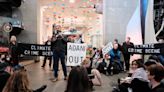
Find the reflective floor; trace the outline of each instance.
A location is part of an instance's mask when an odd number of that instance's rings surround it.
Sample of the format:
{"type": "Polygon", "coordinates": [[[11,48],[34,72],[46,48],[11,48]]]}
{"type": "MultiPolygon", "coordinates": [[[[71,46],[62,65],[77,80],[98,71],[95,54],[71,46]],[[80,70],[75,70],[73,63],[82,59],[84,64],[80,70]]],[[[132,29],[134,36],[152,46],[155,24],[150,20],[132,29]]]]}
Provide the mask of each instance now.
{"type": "MultiPolygon", "coordinates": [[[[64,80],[62,76],[63,76],[62,72],[62,68],[59,68],[60,72],[59,73],[59,81],[55,82],[53,82],[49,79],[52,78],[53,78],[53,71],[49,68],[48,63],[46,64],[45,68],[42,68],[41,65],[42,65],[42,61],[38,62],[39,63],[34,63],[34,61],[26,61],[22,63],[26,67],[28,74],[28,76],[30,80],[31,88],[36,89],[40,87],[45,84],[47,85],[47,87],[45,91],[43,92],[64,92],[64,91],[66,87],[67,82],[65,81],[64,80]]],[[[99,86],[95,87],[94,86],[95,90],[94,92],[111,92],[113,86],[116,85],[117,79],[122,77],[126,76],[125,73],[121,73],[116,75],[111,76],[107,76],[102,74],[103,85],[100,88],[99,86]]]]}

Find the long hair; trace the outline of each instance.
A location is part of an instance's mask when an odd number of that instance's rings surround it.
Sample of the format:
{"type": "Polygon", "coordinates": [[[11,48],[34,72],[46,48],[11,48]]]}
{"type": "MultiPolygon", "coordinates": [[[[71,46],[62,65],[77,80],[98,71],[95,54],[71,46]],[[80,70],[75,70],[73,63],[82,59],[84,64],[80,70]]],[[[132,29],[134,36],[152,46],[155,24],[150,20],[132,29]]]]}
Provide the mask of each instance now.
{"type": "Polygon", "coordinates": [[[143,63],[142,64],[143,60],[141,59],[137,59],[133,61],[132,60],[132,64],[136,62],[136,64],[139,66],[136,68],[141,68],[146,69],[143,63]]]}
{"type": "Polygon", "coordinates": [[[8,81],[5,86],[3,90],[3,92],[31,92],[33,91],[29,89],[29,82],[26,71],[25,69],[19,69],[21,70],[16,70],[13,75],[11,75],[9,79],[8,80],[8,81]]]}
{"type": "Polygon", "coordinates": [[[69,75],[67,86],[66,91],[64,92],[89,92],[89,80],[87,70],[83,67],[74,67],[71,71],[69,75]]]}

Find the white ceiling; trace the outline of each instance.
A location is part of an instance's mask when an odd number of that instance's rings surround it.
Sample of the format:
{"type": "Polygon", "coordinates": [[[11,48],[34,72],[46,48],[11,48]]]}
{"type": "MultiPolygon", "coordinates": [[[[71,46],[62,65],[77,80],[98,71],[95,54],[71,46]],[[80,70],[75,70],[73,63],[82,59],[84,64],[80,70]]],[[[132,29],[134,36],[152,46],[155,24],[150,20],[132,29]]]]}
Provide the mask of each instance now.
{"type": "Polygon", "coordinates": [[[69,6],[73,5],[75,7],[91,7],[89,6],[97,3],[102,2],[102,0],[75,0],[75,2],[74,3],[70,3],[70,0],[39,0],[40,7],[41,6],[43,6],[51,4],[55,2],[57,4],[64,4],[69,6]]]}
{"type": "Polygon", "coordinates": [[[64,27],[66,28],[70,27],[71,23],[72,23],[73,27],[75,25],[77,29],[82,30],[90,30],[90,29],[93,25],[97,25],[98,22],[96,21],[103,21],[98,19],[101,15],[96,13],[94,8],[93,8],[96,3],[100,2],[100,0],[75,0],[75,3],[70,3],[69,0],[40,0],[40,6],[43,7],[48,7],[45,9],[44,16],[46,18],[50,18],[50,21],[54,21],[54,23],[59,24],[57,23],[61,24],[61,23],[64,19],[64,27]],[[53,17],[55,18],[52,18],[53,17]]]}

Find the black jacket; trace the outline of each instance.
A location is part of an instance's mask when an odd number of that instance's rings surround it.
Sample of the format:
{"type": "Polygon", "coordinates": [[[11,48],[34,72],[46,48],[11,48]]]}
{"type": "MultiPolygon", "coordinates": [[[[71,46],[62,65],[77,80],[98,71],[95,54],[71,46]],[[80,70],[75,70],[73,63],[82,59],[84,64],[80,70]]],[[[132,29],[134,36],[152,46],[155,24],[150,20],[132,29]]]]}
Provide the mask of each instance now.
{"type": "Polygon", "coordinates": [[[164,84],[161,83],[161,84],[156,87],[152,89],[152,92],[164,92],[164,84]]]}
{"type": "Polygon", "coordinates": [[[65,54],[66,51],[67,41],[66,41],[62,38],[58,38],[54,41],[52,41],[51,46],[52,46],[52,50],[56,51],[57,52],[64,52],[65,54]]]}
{"type": "Polygon", "coordinates": [[[0,71],[0,92],[2,92],[2,91],[8,80],[10,76],[10,74],[4,71],[0,71]]]}
{"type": "Polygon", "coordinates": [[[145,81],[138,79],[139,78],[134,78],[131,83],[132,84],[130,84],[133,91],[134,92],[151,92],[151,88],[149,87],[149,83],[145,81]]]}
{"type": "Polygon", "coordinates": [[[128,52],[128,48],[133,48],[134,46],[134,44],[130,42],[128,45],[125,41],[122,46],[122,51],[124,55],[129,55],[130,57],[130,53],[128,52]]]}

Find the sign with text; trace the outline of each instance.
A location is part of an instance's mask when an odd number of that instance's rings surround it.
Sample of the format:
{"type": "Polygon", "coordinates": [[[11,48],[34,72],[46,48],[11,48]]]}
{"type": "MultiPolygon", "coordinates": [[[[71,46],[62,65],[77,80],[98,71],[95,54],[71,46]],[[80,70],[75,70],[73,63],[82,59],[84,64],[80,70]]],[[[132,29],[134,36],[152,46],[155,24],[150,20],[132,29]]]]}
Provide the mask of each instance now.
{"type": "Polygon", "coordinates": [[[103,55],[107,54],[113,47],[113,46],[112,42],[110,42],[102,49],[103,55]]]}
{"type": "Polygon", "coordinates": [[[21,54],[29,56],[52,56],[51,46],[49,45],[45,45],[31,44],[19,43],[18,46],[19,46],[19,50],[21,50],[21,54]]]}
{"type": "Polygon", "coordinates": [[[82,61],[86,58],[86,51],[87,45],[85,44],[69,43],[67,43],[67,66],[76,66],[80,65],[82,61]]]}
{"type": "Polygon", "coordinates": [[[158,43],[154,44],[149,44],[139,45],[135,45],[134,48],[128,48],[128,52],[136,54],[164,54],[164,43],[158,43]]]}

